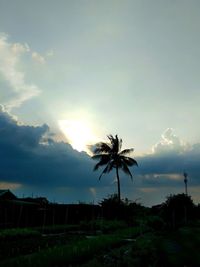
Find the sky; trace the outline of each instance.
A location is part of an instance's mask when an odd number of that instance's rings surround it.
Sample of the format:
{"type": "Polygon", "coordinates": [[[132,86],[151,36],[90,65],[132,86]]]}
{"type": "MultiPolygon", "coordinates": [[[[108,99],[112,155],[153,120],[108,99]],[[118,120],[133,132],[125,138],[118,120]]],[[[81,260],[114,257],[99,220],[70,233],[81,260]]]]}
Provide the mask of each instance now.
{"type": "Polygon", "coordinates": [[[17,196],[46,196],[49,200],[63,203],[92,202],[97,203],[109,195],[116,192],[115,172],[105,176],[98,182],[98,172],[92,172],[95,162],[91,160],[87,146],[100,141],[105,141],[108,134],[116,134],[123,139],[123,148],[134,148],[133,156],[138,162],[139,166],[133,168],[133,182],[121,173],[122,196],[149,206],[160,203],[169,195],[184,192],[183,171],[188,173],[188,190],[195,202],[199,203],[200,182],[199,178],[200,168],[200,126],[199,122],[200,108],[200,74],[200,29],[200,2],[196,0],[187,1],[183,0],[170,1],[156,0],[111,0],[107,1],[87,0],[47,0],[0,0],[0,188],[10,188],[17,196]]]}

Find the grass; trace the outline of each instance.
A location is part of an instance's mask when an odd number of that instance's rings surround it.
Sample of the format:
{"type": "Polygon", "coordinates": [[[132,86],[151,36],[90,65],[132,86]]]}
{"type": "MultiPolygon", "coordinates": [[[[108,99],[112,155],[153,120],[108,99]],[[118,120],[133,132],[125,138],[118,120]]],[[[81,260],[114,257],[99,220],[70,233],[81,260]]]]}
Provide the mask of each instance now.
{"type": "Polygon", "coordinates": [[[144,267],[153,266],[155,256],[154,249],[155,246],[154,241],[155,237],[153,233],[147,233],[140,236],[139,235],[135,241],[134,241],[122,244],[120,247],[113,248],[112,250],[108,251],[105,253],[100,253],[95,257],[86,263],[76,266],[83,267],[111,267],[115,266],[120,267],[144,267]]]}
{"type": "MultiPolygon", "coordinates": [[[[39,229],[29,229],[23,228],[25,229],[9,229],[0,231],[0,261],[20,255],[30,254],[31,253],[40,251],[42,249],[67,244],[74,240],[81,239],[79,237],[72,235],[66,233],[58,236],[52,235],[47,235],[43,236],[39,229]]],[[[63,228],[59,227],[55,227],[55,229],[47,228],[47,233],[52,233],[59,232],[63,232],[63,228]]]]}
{"type": "Polygon", "coordinates": [[[38,266],[36,267],[55,266],[62,266],[63,264],[72,263],[82,262],[89,259],[89,258],[100,250],[107,248],[111,246],[116,245],[122,241],[119,237],[104,236],[93,239],[86,239],[75,242],[69,245],[52,248],[47,249],[37,253],[16,258],[16,259],[9,260],[1,263],[1,267],[8,267],[13,266],[18,267],[19,266],[33,267],[38,266]]]}
{"type": "Polygon", "coordinates": [[[126,229],[116,232],[118,233],[107,235],[103,235],[97,236],[91,239],[84,239],[77,241],[71,242],[69,245],[57,246],[53,248],[44,249],[37,253],[34,253],[30,255],[22,256],[9,260],[1,262],[1,267],[7,267],[16,266],[14,267],[22,266],[33,267],[38,266],[36,267],[45,266],[62,266],[71,263],[76,264],[81,263],[88,260],[92,257],[105,250],[109,250],[110,249],[118,246],[124,244],[126,238],[130,238],[139,234],[141,230],[138,228],[129,228],[131,229],[126,229]]]}
{"type": "Polygon", "coordinates": [[[195,267],[200,266],[200,256],[199,252],[200,242],[200,228],[195,228],[188,227],[186,228],[182,228],[177,231],[173,232],[147,232],[137,237],[135,242],[130,243],[124,245],[119,248],[111,249],[113,250],[106,254],[99,255],[82,265],[77,265],[80,267],[110,267],[114,266],[123,267],[162,267],[184,267],[182,266],[195,267]]]}
{"type": "Polygon", "coordinates": [[[200,228],[189,227],[185,227],[180,229],[176,232],[172,234],[167,235],[162,241],[161,245],[164,252],[167,256],[167,260],[169,265],[172,266],[200,266],[200,256],[199,252],[200,244],[200,228]]]}
{"type": "Polygon", "coordinates": [[[21,228],[23,229],[18,228],[14,228],[12,229],[8,229],[0,230],[0,242],[6,240],[8,240],[20,238],[26,238],[37,237],[41,235],[39,231],[37,230],[32,229],[28,228],[21,228]]]}
{"type": "MultiPolygon", "coordinates": [[[[114,266],[139,267],[165,267],[200,266],[200,256],[199,252],[200,242],[200,227],[184,227],[175,231],[155,231],[154,227],[144,226],[128,228],[119,222],[119,228],[111,233],[91,236],[89,239],[83,236],[79,236],[78,231],[71,240],[68,234],[57,236],[48,236],[44,237],[36,231],[35,237],[33,232],[18,228],[19,232],[13,230],[9,233],[1,231],[2,236],[19,236],[23,236],[15,242],[16,249],[21,245],[24,249],[25,254],[29,253],[31,254],[19,256],[15,253],[16,258],[1,260],[0,267],[22,266],[33,267],[37,266],[52,267],[75,266],[90,267],[95,266],[110,267],[114,266]],[[34,246],[38,247],[35,251],[31,250],[34,246]],[[28,235],[32,238],[23,238],[28,235]],[[25,249],[30,246],[30,251],[25,249]]],[[[118,224],[115,222],[108,222],[108,228],[110,232],[113,226],[118,224]]],[[[9,237],[7,244],[13,246],[12,239],[9,237]]],[[[96,230],[100,226],[96,222],[96,230]]],[[[63,228],[58,226],[56,231],[63,228]]],[[[89,226],[88,233],[91,233],[89,226]]],[[[22,254],[19,249],[18,254],[22,254]]],[[[51,226],[48,230],[51,232],[51,226]]]]}
{"type": "Polygon", "coordinates": [[[97,234],[96,230],[101,229],[101,232],[111,233],[126,226],[124,223],[116,221],[102,221],[99,220],[86,223],[79,225],[60,225],[40,227],[33,228],[29,228],[19,229],[21,228],[14,229],[0,230],[0,261],[15,257],[19,255],[24,255],[40,251],[48,248],[52,248],[56,246],[66,245],[70,244],[74,240],[79,240],[84,238],[84,235],[91,234],[97,234]],[[80,230],[83,230],[82,234],[80,236],[80,230]],[[87,225],[87,229],[85,229],[85,225],[87,225]]]}

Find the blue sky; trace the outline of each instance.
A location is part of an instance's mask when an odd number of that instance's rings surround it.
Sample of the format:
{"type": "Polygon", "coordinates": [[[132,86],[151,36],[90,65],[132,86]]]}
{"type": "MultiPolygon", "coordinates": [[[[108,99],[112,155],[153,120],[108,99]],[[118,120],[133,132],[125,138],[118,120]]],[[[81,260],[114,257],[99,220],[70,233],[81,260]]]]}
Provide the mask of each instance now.
{"type": "Polygon", "coordinates": [[[113,173],[98,183],[98,173],[92,173],[93,163],[86,153],[74,150],[77,140],[90,143],[100,140],[104,140],[107,134],[118,134],[123,140],[124,147],[135,147],[134,156],[138,160],[139,168],[134,168],[134,183],[130,182],[128,177],[122,177],[122,194],[132,199],[139,199],[148,206],[164,200],[167,194],[183,192],[183,179],[182,174],[185,169],[189,173],[190,191],[194,199],[198,202],[199,186],[198,174],[200,167],[200,127],[199,122],[200,106],[199,76],[200,60],[199,1],[110,1],[54,1],[0,0],[0,115],[1,157],[0,186],[12,188],[18,195],[39,194],[46,195],[49,199],[63,202],[90,201],[97,201],[116,191],[113,173]],[[71,143],[72,147],[67,142],[71,143]]]}

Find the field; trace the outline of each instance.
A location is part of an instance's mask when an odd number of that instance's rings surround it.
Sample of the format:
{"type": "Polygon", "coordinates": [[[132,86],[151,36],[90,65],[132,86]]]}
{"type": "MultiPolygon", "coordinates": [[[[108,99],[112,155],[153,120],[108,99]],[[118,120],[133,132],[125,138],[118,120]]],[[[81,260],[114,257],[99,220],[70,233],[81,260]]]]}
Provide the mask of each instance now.
{"type": "Polygon", "coordinates": [[[25,266],[30,267],[41,266],[58,267],[71,266],[98,267],[103,266],[107,267],[116,266],[138,267],[147,266],[165,267],[172,266],[200,266],[200,257],[199,253],[200,241],[200,228],[198,225],[194,226],[181,227],[175,230],[157,229],[149,223],[146,223],[130,227],[124,222],[115,220],[113,221],[100,220],[91,222],[82,222],[78,225],[71,225],[53,226],[42,228],[16,229],[0,230],[0,267],[12,267],[25,266]]]}

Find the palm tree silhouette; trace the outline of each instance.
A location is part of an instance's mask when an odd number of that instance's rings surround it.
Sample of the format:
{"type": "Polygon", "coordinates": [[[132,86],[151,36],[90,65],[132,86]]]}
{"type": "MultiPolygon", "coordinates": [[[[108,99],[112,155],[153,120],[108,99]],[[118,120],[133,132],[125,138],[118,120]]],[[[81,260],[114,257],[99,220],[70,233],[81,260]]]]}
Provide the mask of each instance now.
{"type": "Polygon", "coordinates": [[[133,148],[129,149],[125,149],[121,151],[122,145],[122,139],[119,139],[117,135],[113,136],[114,135],[108,135],[109,143],[101,142],[95,144],[95,150],[94,148],[92,159],[99,160],[99,161],[94,167],[94,171],[98,170],[100,166],[106,165],[106,166],[99,177],[99,181],[104,173],[109,173],[111,170],[116,169],[117,184],[118,192],[118,198],[119,204],[121,199],[120,186],[119,169],[121,169],[124,173],[128,174],[131,178],[132,180],[132,175],[129,169],[130,166],[138,165],[137,161],[132,158],[128,156],[134,150],[133,148]]]}

